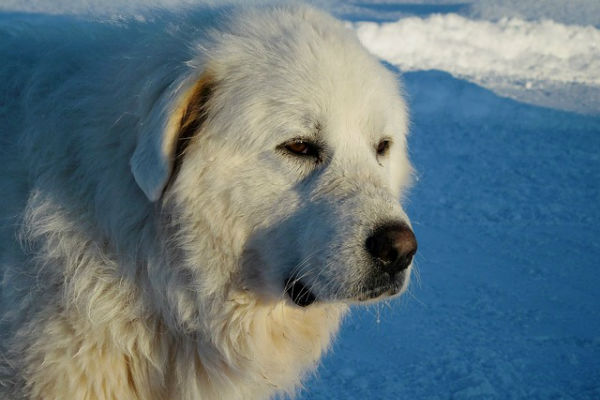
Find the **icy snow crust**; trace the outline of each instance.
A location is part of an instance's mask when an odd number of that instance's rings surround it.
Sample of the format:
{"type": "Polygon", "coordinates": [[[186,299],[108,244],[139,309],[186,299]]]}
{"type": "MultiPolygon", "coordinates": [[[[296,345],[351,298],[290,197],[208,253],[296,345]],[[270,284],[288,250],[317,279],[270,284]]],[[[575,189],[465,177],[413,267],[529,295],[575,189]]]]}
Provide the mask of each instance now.
{"type": "Polygon", "coordinates": [[[504,18],[497,22],[471,20],[456,14],[441,15],[437,14],[426,18],[413,17],[401,19],[397,22],[380,24],[368,22],[354,24],[358,35],[363,44],[376,55],[406,71],[415,70],[440,69],[471,80],[499,79],[581,83],[591,85],[600,85],[600,30],[590,26],[584,27],[563,25],[549,20],[530,22],[515,18],[510,19],[504,18]]]}
{"type": "MultiPolygon", "coordinates": [[[[399,2],[315,0],[318,4],[348,19],[368,48],[407,72],[403,77],[413,119],[409,143],[418,178],[407,205],[419,242],[416,274],[409,293],[397,300],[369,308],[356,308],[346,322],[332,352],[298,398],[303,399],[600,399],[600,136],[599,53],[600,3],[596,0],[498,0],[454,2],[442,0],[399,2]],[[502,93],[537,103],[591,114],[587,116],[513,101],[495,94],[502,93]],[[495,93],[469,81],[493,87],[495,93]],[[424,69],[445,69],[449,73],[424,69]]],[[[28,1],[6,0],[0,3],[0,10],[46,13],[93,12],[105,15],[137,13],[144,1],[28,1]]],[[[153,0],[147,5],[166,4],[170,6],[190,3],[185,0],[153,0]]]]}
{"type": "Polygon", "coordinates": [[[532,102],[585,112],[599,112],[600,102],[582,102],[572,98],[570,104],[561,98],[535,99],[531,93],[554,86],[563,94],[565,88],[584,85],[600,91],[600,30],[591,26],[564,25],[550,20],[528,21],[517,18],[503,18],[496,22],[469,19],[456,14],[436,14],[425,18],[417,17],[404,18],[396,22],[387,23],[361,22],[353,24],[362,43],[376,55],[404,71],[437,69],[447,71],[454,75],[496,90],[500,93],[528,99],[532,102]]]}

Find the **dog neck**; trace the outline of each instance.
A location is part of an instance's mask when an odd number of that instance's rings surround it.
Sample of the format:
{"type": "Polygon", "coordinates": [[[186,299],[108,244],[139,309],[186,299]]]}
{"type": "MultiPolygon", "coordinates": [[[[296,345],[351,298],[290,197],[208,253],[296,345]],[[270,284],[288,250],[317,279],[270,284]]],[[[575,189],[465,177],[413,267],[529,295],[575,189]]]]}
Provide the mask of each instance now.
{"type": "Polygon", "coordinates": [[[29,365],[39,365],[38,369],[26,371],[28,392],[33,398],[146,399],[167,398],[190,399],[227,399],[267,398],[276,393],[292,394],[297,388],[303,375],[313,370],[336,330],[346,307],[338,305],[315,305],[302,309],[281,302],[276,304],[260,304],[245,296],[236,297],[228,304],[220,322],[215,322],[213,335],[209,337],[199,333],[182,334],[169,329],[161,319],[153,316],[136,317],[135,302],[125,307],[125,289],[114,293],[106,292],[107,298],[112,298],[121,312],[110,319],[96,321],[74,309],[61,311],[60,318],[35,324],[45,332],[25,351],[29,365]]]}
{"type": "MultiPolygon", "coordinates": [[[[128,255],[123,260],[118,258],[95,228],[74,229],[90,216],[79,213],[69,214],[51,200],[29,203],[30,218],[26,235],[41,259],[50,260],[43,271],[48,271],[48,276],[67,276],[65,280],[44,282],[61,287],[60,295],[50,298],[35,311],[29,322],[17,334],[19,346],[15,347],[22,360],[23,390],[33,398],[143,399],[172,398],[184,399],[265,398],[275,393],[294,393],[304,375],[315,367],[337,329],[347,306],[334,303],[317,303],[305,308],[297,307],[286,299],[264,301],[248,292],[220,289],[213,292],[203,308],[197,308],[197,292],[188,298],[177,297],[177,293],[185,293],[190,286],[177,284],[186,274],[160,275],[158,271],[174,271],[176,266],[165,268],[164,254],[128,255]],[[185,313],[188,309],[191,325],[182,325],[169,318],[169,312],[185,313]],[[167,295],[176,288],[170,299],[156,299],[159,291],[152,288],[159,283],[167,295]],[[45,236],[47,220],[52,222],[55,235],[45,236]],[[155,304],[165,301],[172,306],[163,310],[155,304]],[[150,281],[149,275],[165,280],[160,283],[150,281]],[[177,311],[172,308],[179,300],[185,300],[177,311]],[[57,316],[47,320],[44,316],[57,316]]],[[[205,268],[225,268],[216,264],[205,268]]],[[[145,244],[143,248],[149,249],[158,247],[145,244]]],[[[149,233],[145,237],[157,237],[149,233]]]]}

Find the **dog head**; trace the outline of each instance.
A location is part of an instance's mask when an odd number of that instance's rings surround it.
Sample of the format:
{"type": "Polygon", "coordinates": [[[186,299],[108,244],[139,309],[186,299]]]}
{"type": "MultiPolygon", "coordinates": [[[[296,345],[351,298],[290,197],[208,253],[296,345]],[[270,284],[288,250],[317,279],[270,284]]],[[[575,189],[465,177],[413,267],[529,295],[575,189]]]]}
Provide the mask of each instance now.
{"type": "Polygon", "coordinates": [[[266,301],[287,299],[303,307],[315,302],[362,301],[400,294],[407,285],[417,244],[399,200],[410,181],[411,169],[406,150],[407,113],[396,78],[365,50],[351,32],[336,20],[310,8],[286,6],[251,12],[229,19],[227,32],[211,35],[210,45],[203,44],[202,55],[189,63],[193,71],[180,83],[177,96],[171,94],[158,107],[159,128],[141,138],[131,163],[135,179],[150,200],[162,202],[169,217],[169,238],[180,252],[178,258],[196,291],[211,293],[221,288],[247,292],[266,301]]]}

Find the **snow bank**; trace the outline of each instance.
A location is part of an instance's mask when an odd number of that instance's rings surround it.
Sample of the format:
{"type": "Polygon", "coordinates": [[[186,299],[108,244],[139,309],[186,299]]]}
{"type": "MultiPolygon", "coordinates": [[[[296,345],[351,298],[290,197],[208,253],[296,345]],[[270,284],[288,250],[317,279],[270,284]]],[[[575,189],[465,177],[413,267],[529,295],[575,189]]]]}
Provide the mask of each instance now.
{"type": "Polygon", "coordinates": [[[412,17],[389,23],[358,22],[352,25],[363,44],[378,56],[405,71],[436,69],[447,71],[454,75],[488,86],[496,82],[530,88],[542,82],[600,86],[600,30],[593,27],[564,25],[550,20],[528,21],[517,18],[503,18],[496,22],[473,20],[454,14],[437,15],[426,18],[412,17]]]}
{"type": "MultiPolygon", "coordinates": [[[[470,0],[468,3],[468,9],[467,13],[470,18],[475,18],[487,20],[498,20],[503,17],[519,17],[523,19],[530,20],[550,19],[562,23],[580,25],[593,25],[600,28],[600,2],[596,0],[520,0],[470,0]]],[[[420,2],[430,2],[434,0],[412,0],[420,2]]]]}

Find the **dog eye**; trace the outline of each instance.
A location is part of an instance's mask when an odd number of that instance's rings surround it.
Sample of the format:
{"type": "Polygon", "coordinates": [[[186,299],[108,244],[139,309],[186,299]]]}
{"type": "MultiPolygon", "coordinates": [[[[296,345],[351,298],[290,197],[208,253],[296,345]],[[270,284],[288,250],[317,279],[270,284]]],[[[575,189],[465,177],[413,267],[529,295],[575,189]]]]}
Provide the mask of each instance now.
{"type": "Polygon", "coordinates": [[[282,145],[287,151],[295,155],[313,157],[319,157],[319,150],[318,146],[305,140],[301,139],[297,139],[290,142],[288,142],[282,145]]]}
{"type": "Polygon", "coordinates": [[[380,156],[385,156],[389,151],[389,149],[391,145],[391,141],[388,139],[382,139],[377,146],[376,151],[377,155],[380,156]]]}

